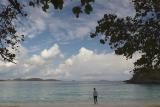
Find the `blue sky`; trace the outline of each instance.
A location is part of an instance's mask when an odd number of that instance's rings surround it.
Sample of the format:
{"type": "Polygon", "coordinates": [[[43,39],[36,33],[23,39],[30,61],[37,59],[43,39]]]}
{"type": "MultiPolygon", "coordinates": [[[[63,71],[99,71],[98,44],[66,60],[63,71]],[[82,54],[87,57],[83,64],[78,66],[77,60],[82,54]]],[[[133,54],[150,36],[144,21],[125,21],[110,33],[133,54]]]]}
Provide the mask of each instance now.
{"type": "Polygon", "coordinates": [[[29,14],[27,20],[23,21],[21,25],[18,26],[18,34],[25,34],[25,40],[20,46],[20,51],[16,59],[17,64],[7,63],[1,62],[0,67],[0,79],[11,78],[27,78],[31,77],[52,78],[66,80],[122,80],[129,79],[132,75],[128,73],[133,67],[133,63],[138,56],[136,54],[134,59],[128,60],[122,56],[116,56],[112,50],[107,45],[101,45],[99,42],[99,37],[92,39],[89,37],[90,32],[94,31],[97,24],[97,20],[101,19],[105,13],[112,13],[116,14],[120,17],[130,16],[134,16],[135,11],[130,0],[94,0],[97,1],[93,4],[94,10],[90,15],[83,14],[82,13],[78,19],[73,15],[72,10],[73,5],[77,5],[80,3],[75,0],[71,2],[70,0],[66,0],[62,11],[56,10],[50,8],[47,13],[43,12],[38,8],[31,8],[28,10],[29,14]]]}

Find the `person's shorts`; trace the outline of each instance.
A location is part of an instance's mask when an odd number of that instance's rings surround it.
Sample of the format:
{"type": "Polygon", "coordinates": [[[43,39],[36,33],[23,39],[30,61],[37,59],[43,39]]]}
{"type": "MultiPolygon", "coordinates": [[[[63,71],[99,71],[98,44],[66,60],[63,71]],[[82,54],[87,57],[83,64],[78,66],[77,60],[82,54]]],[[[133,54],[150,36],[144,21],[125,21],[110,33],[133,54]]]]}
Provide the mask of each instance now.
{"type": "Polygon", "coordinates": [[[97,99],[97,96],[94,96],[94,99],[97,99]]]}

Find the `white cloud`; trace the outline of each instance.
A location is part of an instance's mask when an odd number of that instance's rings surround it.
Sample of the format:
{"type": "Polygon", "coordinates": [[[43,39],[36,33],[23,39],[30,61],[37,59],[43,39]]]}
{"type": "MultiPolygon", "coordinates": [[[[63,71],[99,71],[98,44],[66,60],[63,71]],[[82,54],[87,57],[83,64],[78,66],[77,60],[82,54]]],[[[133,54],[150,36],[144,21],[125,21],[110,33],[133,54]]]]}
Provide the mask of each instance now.
{"type": "Polygon", "coordinates": [[[18,78],[23,77],[21,78],[32,77],[38,77],[45,78],[46,74],[47,76],[49,72],[53,72],[54,70],[54,63],[52,62],[56,61],[56,58],[59,58],[59,61],[63,55],[60,50],[58,45],[56,44],[55,44],[48,49],[44,49],[41,53],[30,56],[29,56],[27,52],[28,52],[27,49],[21,46],[20,52],[17,59],[17,64],[10,63],[6,62],[6,63],[1,61],[0,64],[0,78],[4,79],[7,78],[18,78]]]}
{"type": "MultiPolygon", "coordinates": [[[[57,41],[65,41],[77,39],[87,37],[85,36],[89,36],[90,32],[95,28],[97,24],[97,20],[101,19],[105,13],[114,13],[118,15],[120,17],[124,17],[130,15],[128,16],[133,16],[135,12],[132,3],[131,4],[130,0],[125,0],[121,1],[117,0],[99,0],[95,2],[93,12],[89,15],[80,15],[80,17],[78,19],[76,18],[72,15],[68,15],[67,12],[72,10],[64,10],[64,13],[60,13],[61,15],[54,14],[54,17],[50,18],[49,19],[49,30],[53,36],[54,36],[57,41]]],[[[69,3],[71,4],[66,6],[71,7],[75,4],[71,3],[69,3]]]]}
{"type": "MultiPolygon", "coordinates": [[[[8,63],[0,62],[0,78],[16,78],[23,77],[21,78],[33,77],[48,78],[52,78],[68,80],[74,80],[72,79],[79,80],[123,80],[128,79],[132,76],[129,72],[133,67],[133,63],[138,57],[139,59],[139,54],[137,54],[134,58],[130,60],[126,60],[126,58],[122,56],[118,56],[113,53],[97,53],[94,51],[87,49],[83,47],[79,50],[79,53],[78,53],[67,58],[68,59],[61,60],[61,55],[63,55],[57,44],[54,44],[51,48],[47,49],[44,49],[43,51],[36,55],[34,55],[30,57],[27,55],[28,57],[24,59],[23,57],[18,59],[17,64],[8,63]],[[55,66],[55,63],[58,59],[60,62],[59,64],[55,66]]],[[[23,53],[26,54],[28,53],[23,53]]]]}
{"type": "Polygon", "coordinates": [[[66,3],[63,11],[55,11],[54,9],[50,9],[49,13],[47,13],[43,12],[40,8],[31,8],[29,11],[29,19],[28,23],[24,26],[20,26],[19,32],[22,34],[23,34],[30,38],[36,37],[42,33],[43,32],[48,32],[51,34],[48,36],[52,36],[58,41],[67,41],[79,38],[84,38],[84,37],[89,35],[89,31],[90,32],[95,28],[97,20],[101,19],[105,13],[114,13],[121,17],[128,16],[128,15],[133,16],[135,12],[133,6],[133,5],[130,0],[98,0],[93,4],[94,6],[94,11],[89,15],[81,15],[79,19],[75,18],[75,17],[71,11],[72,7],[78,2],[74,2],[66,1],[68,3],[66,3]]]}
{"type": "Polygon", "coordinates": [[[42,66],[47,64],[52,63],[53,59],[55,59],[57,57],[62,57],[63,55],[60,50],[58,45],[56,44],[54,44],[51,48],[47,49],[45,49],[38,55],[34,55],[29,59],[28,64],[31,64],[29,65],[37,67],[38,65],[42,65],[42,66]]]}
{"type": "Polygon", "coordinates": [[[19,34],[22,34],[29,38],[33,38],[39,35],[47,29],[47,25],[46,21],[48,17],[49,19],[49,17],[48,13],[43,12],[41,8],[37,7],[34,8],[30,7],[28,11],[28,15],[27,18],[22,20],[19,25],[15,25],[18,26],[18,30],[17,28],[19,34]]]}
{"type": "Polygon", "coordinates": [[[36,55],[33,55],[30,59],[30,63],[34,65],[41,65],[45,63],[44,59],[40,56],[36,55]]]}
{"type": "Polygon", "coordinates": [[[132,0],[100,0],[96,1],[97,3],[97,4],[101,5],[104,9],[106,11],[102,11],[102,9],[97,9],[97,12],[96,12],[99,17],[104,17],[102,16],[106,13],[112,13],[116,14],[120,17],[133,16],[135,15],[135,11],[132,0]]]}
{"type": "Polygon", "coordinates": [[[133,62],[140,56],[135,56],[135,58],[131,60],[126,60],[126,58],[122,56],[118,56],[113,53],[103,54],[105,53],[99,54],[85,48],[81,48],[78,54],[73,56],[65,60],[64,63],[60,64],[58,68],[57,67],[56,72],[55,74],[60,78],[72,80],[72,79],[79,80],[118,80],[122,80],[129,79],[131,76],[132,75],[128,72],[131,71],[133,67],[133,62]]]}
{"type": "Polygon", "coordinates": [[[54,44],[54,46],[47,50],[48,49],[46,49],[41,52],[41,56],[44,58],[50,58],[54,57],[60,53],[59,46],[56,44],[54,44]]]}

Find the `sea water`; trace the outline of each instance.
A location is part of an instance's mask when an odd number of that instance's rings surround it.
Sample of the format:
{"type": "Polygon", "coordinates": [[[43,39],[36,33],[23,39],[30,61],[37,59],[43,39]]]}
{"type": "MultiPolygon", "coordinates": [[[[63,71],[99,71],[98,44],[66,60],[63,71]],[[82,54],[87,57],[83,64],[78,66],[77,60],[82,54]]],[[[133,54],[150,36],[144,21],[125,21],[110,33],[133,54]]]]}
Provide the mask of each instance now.
{"type": "Polygon", "coordinates": [[[55,103],[53,104],[60,103],[92,103],[93,101],[92,94],[93,88],[96,88],[99,94],[98,99],[100,103],[113,102],[119,102],[124,101],[122,102],[135,101],[160,101],[160,85],[146,85],[128,84],[121,82],[108,82],[104,81],[92,82],[79,82],[73,81],[69,82],[59,81],[6,81],[4,82],[0,82],[0,103],[55,103]]]}

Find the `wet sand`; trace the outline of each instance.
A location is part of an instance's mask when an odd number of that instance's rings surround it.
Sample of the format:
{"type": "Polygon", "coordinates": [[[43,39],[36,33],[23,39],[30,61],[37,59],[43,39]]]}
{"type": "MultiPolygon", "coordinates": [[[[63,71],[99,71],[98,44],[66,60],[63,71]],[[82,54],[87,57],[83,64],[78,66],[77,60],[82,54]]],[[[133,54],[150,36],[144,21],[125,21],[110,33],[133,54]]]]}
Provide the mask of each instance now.
{"type": "Polygon", "coordinates": [[[0,104],[0,107],[160,107],[160,103],[158,102],[154,103],[156,102],[149,103],[151,102],[146,102],[138,103],[134,102],[130,103],[125,103],[119,102],[121,103],[112,103],[98,104],[94,105],[96,104],[80,104],[74,103],[58,104],[38,104],[40,103],[34,104],[36,103],[32,104],[0,104]]]}

